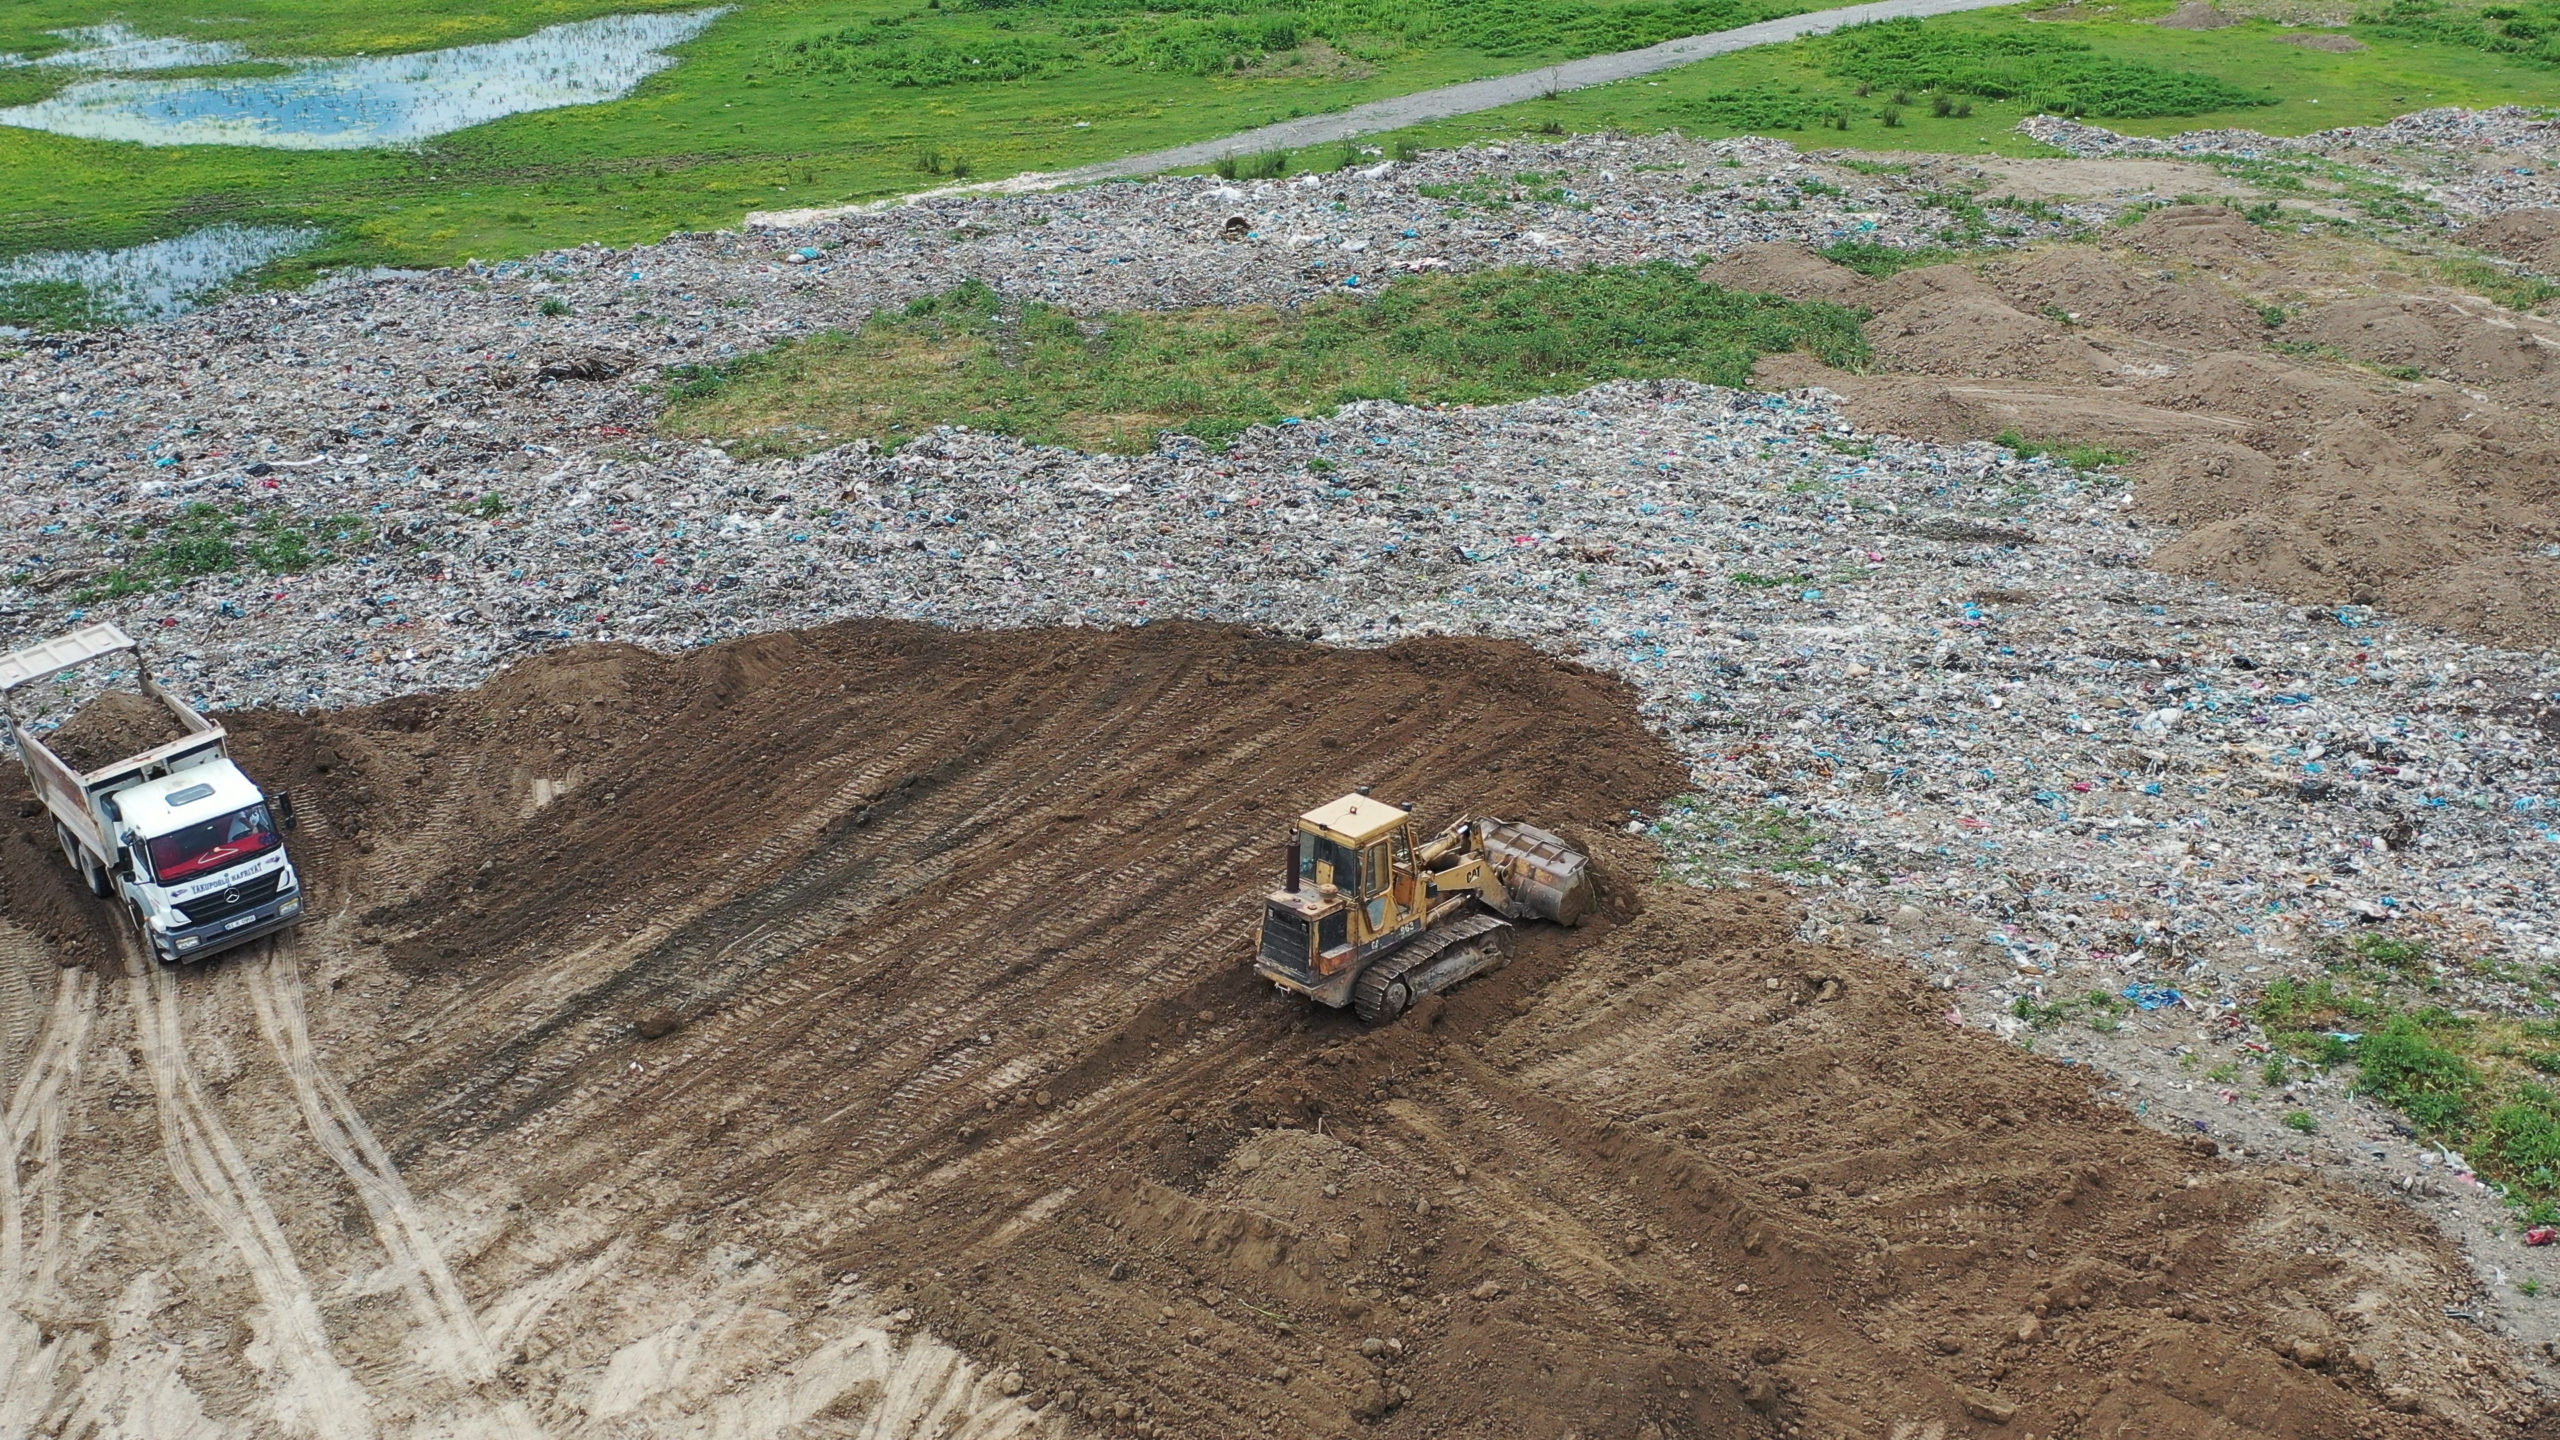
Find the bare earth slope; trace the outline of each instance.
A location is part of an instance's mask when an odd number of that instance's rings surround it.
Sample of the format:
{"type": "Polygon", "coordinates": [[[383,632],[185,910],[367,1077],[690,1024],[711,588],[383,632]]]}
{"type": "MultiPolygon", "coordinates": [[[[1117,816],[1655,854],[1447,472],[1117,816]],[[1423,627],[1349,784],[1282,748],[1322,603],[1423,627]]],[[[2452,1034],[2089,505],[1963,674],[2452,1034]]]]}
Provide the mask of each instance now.
{"type": "Polygon", "coordinates": [[[1546,1436],[2525,1434],[2497,1355],[2433,1318],[2471,1292],[2460,1258],[2408,1209],[2284,1169],[2234,1169],[2091,1100],[2091,1077],[1962,1028],[1900,961],[1795,942],[1788,900],[1651,884],[1652,850],[1615,826],[1686,779],[1615,682],[1511,644],[1447,639],[1344,653],[1206,626],[976,635],[866,622],[666,656],[589,646],[520,665],[483,688],[327,715],[239,715],[250,766],[301,799],[300,849],[323,911],[295,940],[175,975],[140,972],[20,812],[0,865],[9,916],[66,962],[25,1134],[55,1146],[30,1176],[4,1403],[57,1418],[104,1406],[110,1433],[745,1433],[1546,1436]],[[1597,850],[1611,905],[1581,931],[1534,930],[1513,965],[1374,1033],[1249,980],[1243,938],[1290,812],[1362,781],[1439,819],[1464,810],[1536,818],[1597,850]]]}
{"type": "Polygon", "coordinates": [[[2560,436],[2551,418],[2560,395],[2560,325],[2394,271],[2408,259],[2252,225],[2228,208],[2166,208],[2101,245],[2064,244],[2013,259],[1924,267],[1875,282],[1803,252],[1755,246],[1704,267],[1709,280],[1868,307],[1878,373],[1844,376],[1795,355],[1762,362],[1765,382],[1823,384],[1844,393],[1859,423],[1882,431],[1951,440],[2014,436],[2104,444],[2130,451],[2144,511],[2184,530],[2151,556],[2155,567],[2320,604],[2376,605],[2494,643],[2536,647],[2560,640],[2560,572],[2541,551],[2560,534],[2560,436]]]}

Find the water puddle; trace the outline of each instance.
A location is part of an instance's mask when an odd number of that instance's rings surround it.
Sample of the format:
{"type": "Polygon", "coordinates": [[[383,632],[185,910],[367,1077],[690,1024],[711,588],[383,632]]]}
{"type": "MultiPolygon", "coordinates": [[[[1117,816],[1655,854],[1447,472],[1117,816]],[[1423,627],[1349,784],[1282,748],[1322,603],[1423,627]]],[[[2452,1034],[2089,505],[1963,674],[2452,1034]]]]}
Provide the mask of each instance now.
{"type": "Polygon", "coordinates": [[[17,54],[0,55],[0,67],[47,67],[113,72],[135,72],[239,63],[252,58],[244,46],[228,42],[204,42],[146,36],[118,22],[103,25],[62,29],[47,32],[72,43],[68,47],[31,60],[17,54]]]}
{"type": "Polygon", "coordinates": [[[0,263],[0,307],[13,312],[50,312],[46,317],[62,323],[111,324],[151,319],[179,313],[244,273],[317,244],[322,232],[309,228],[219,224],[178,237],[122,249],[33,253],[0,263]]]}
{"type": "MultiPolygon", "coordinates": [[[[162,145],[223,144],[318,151],[405,145],[519,113],[605,102],[629,94],[642,80],[677,63],[664,49],[695,37],[726,10],[717,8],[686,13],[614,16],[550,26],[518,39],[401,55],[302,61],[284,75],[154,79],[104,78],[79,81],[43,101],[0,110],[0,123],[83,138],[162,145]]],[[[115,26],[82,33],[93,53],[160,55],[146,46],[189,46],[196,42],[150,41],[115,26]]],[[[91,64],[92,70],[154,68],[122,62],[91,64]]],[[[168,64],[204,64],[199,45],[192,58],[168,64]]]]}

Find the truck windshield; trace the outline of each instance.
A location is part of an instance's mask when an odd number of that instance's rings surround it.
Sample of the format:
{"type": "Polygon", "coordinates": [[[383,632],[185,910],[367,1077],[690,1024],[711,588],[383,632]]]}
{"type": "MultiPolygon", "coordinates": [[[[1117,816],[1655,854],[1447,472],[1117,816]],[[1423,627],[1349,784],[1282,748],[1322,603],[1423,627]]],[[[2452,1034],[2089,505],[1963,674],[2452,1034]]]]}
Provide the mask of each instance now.
{"type": "Polygon", "coordinates": [[[263,802],[147,841],[150,864],[158,880],[164,884],[212,872],[273,849],[282,843],[263,802]]]}

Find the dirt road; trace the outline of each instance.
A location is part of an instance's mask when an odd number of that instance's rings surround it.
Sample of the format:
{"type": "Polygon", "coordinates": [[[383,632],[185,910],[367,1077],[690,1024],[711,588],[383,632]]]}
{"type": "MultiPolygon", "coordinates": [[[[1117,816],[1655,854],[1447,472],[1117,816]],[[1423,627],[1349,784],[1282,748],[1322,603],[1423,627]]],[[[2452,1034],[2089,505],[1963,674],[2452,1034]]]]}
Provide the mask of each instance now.
{"type": "Polygon", "coordinates": [[[2089,1077],[1958,1027],[1899,961],[1796,943],[1788,899],[1658,886],[1622,819],[1686,783],[1617,683],[1514,645],[1448,639],[1347,653],[1204,627],[973,635],[862,623],[663,657],[620,646],[561,651],[471,691],[334,714],[234,716],[246,764],[301,803],[298,849],[321,909],[296,938],[174,973],[140,968],[22,813],[0,845],[0,890],[47,1004],[7,1116],[0,1415],[79,1435],[1029,1435],[2521,1435],[2534,1412],[2495,1345],[2442,1319],[2470,1287],[2457,1256],[2406,1209],[2286,1172],[2229,1167],[2091,1101],[2089,1077]],[[1581,931],[1532,931],[1513,965],[1376,1032],[1250,981],[1243,938],[1288,815],[1359,781],[1438,818],[1469,810],[1538,819],[1594,848],[1610,901],[1581,931]]]}

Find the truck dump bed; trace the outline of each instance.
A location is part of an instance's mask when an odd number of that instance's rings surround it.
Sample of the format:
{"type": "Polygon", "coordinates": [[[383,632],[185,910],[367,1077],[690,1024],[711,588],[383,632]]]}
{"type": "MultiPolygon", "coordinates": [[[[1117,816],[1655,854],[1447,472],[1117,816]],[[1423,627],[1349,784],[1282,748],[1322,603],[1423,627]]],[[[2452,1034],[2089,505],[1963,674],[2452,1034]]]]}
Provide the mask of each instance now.
{"type": "Polygon", "coordinates": [[[167,772],[174,764],[209,750],[220,753],[225,733],[158,687],[143,664],[137,643],[114,624],[101,623],[0,656],[0,708],[5,710],[34,789],[54,816],[98,856],[112,854],[92,796],[134,776],[167,772]],[[117,696],[94,722],[86,719],[89,707],[59,732],[74,753],[66,756],[23,727],[23,717],[5,703],[14,693],[62,672],[122,652],[131,652],[140,695],[107,692],[100,700],[117,696]],[[138,742],[138,749],[118,749],[127,740],[138,742]]]}
{"type": "Polygon", "coordinates": [[[165,704],[132,691],[110,690],[95,697],[63,725],[42,737],[44,743],[73,770],[85,774],[115,766],[119,761],[189,737],[189,732],[165,704]]]}

